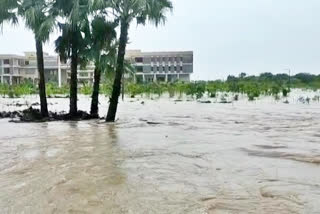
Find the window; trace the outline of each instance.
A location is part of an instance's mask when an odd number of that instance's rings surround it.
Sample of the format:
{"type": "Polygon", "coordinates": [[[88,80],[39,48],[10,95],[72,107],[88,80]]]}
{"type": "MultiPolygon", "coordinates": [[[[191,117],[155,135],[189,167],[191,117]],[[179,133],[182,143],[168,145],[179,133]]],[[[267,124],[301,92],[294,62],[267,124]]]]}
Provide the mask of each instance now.
{"type": "Polygon", "coordinates": [[[138,72],[143,72],[143,67],[141,66],[136,66],[137,73],[138,72]]]}
{"type": "Polygon", "coordinates": [[[175,71],[177,71],[177,67],[175,65],[174,70],[175,71]]]}
{"type": "Polygon", "coordinates": [[[157,71],[159,71],[159,67],[157,67],[157,71]]]}
{"type": "Polygon", "coordinates": [[[183,66],[180,66],[180,71],[183,71],[183,66]]]}
{"type": "Polygon", "coordinates": [[[141,57],[136,57],[135,60],[135,62],[140,63],[144,62],[143,61],[143,58],[141,57]]]}
{"type": "Polygon", "coordinates": [[[162,59],[163,62],[167,60],[166,59],[164,56],[162,59]]]}
{"type": "Polygon", "coordinates": [[[153,67],[151,67],[151,72],[153,72],[153,67]]]}
{"type": "Polygon", "coordinates": [[[168,71],[171,71],[171,67],[168,67],[168,71]]]}
{"type": "Polygon", "coordinates": [[[167,70],[164,68],[166,67],[161,68],[163,69],[163,71],[167,70]]]}
{"type": "Polygon", "coordinates": [[[29,65],[29,61],[25,61],[25,65],[29,65]]]}
{"type": "Polygon", "coordinates": [[[183,62],[183,57],[180,57],[180,61],[183,62]]]}
{"type": "MultiPolygon", "coordinates": [[[[82,77],[88,77],[89,76],[87,72],[79,72],[79,76],[82,77]]],[[[50,75],[52,75],[51,71],[50,70],[50,75]]]]}
{"type": "Polygon", "coordinates": [[[10,68],[4,68],[4,74],[10,74],[10,68]]]}
{"type": "Polygon", "coordinates": [[[4,59],[4,61],[3,61],[5,65],[9,65],[10,64],[10,60],[8,59],[4,59]]]}

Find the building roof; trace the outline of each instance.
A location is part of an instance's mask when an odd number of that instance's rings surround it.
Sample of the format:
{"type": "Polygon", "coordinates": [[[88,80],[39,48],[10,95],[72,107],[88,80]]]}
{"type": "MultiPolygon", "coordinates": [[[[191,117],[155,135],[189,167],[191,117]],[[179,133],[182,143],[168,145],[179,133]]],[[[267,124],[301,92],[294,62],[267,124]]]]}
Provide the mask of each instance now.
{"type": "Polygon", "coordinates": [[[171,56],[171,55],[173,56],[178,55],[176,56],[183,55],[193,55],[193,51],[167,51],[149,52],[143,52],[140,50],[127,50],[126,52],[126,56],[130,57],[135,56],[171,56]]]}
{"type": "MultiPolygon", "coordinates": [[[[0,54],[0,58],[2,59],[5,58],[9,58],[13,59],[11,58],[25,59],[31,57],[36,57],[36,52],[24,52],[24,55],[10,54],[0,54]]],[[[56,55],[49,55],[48,53],[44,52],[43,54],[45,58],[55,58],[58,56],[56,55]]]]}
{"type": "Polygon", "coordinates": [[[23,56],[12,54],[0,54],[0,59],[4,59],[6,58],[13,59],[11,58],[20,59],[25,59],[25,57],[23,56]]]}

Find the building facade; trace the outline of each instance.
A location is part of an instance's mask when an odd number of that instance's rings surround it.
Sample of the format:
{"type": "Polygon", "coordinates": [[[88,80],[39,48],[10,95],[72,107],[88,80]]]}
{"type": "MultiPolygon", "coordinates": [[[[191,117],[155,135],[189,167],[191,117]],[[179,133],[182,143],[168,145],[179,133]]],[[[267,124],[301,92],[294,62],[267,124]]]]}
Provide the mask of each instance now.
{"type": "Polygon", "coordinates": [[[15,55],[1,55],[0,58],[0,77],[1,83],[14,84],[19,84],[21,80],[20,77],[21,77],[22,69],[23,71],[22,67],[25,66],[25,61],[24,57],[19,56],[15,55]]]}
{"type": "Polygon", "coordinates": [[[188,82],[190,81],[190,77],[193,72],[193,51],[177,52],[142,52],[139,50],[128,50],[126,55],[126,59],[130,61],[136,68],[135,79],[138,82],[166,82],[183,81],[188,82]]]}
{"type": "MultiPolygon", "coordinates": [[[[25,56],[13,55],[0,55],[0,79],[1,83],[11,84],[9,85],[19,84],[25,81],[29,81],[35,84],[38,82],[39,78],[37,66],[37,60],[35,52],[25,52],[25,56]]],[[[57,83],[60,87],[65,84],[68,84],[70,81],[71,72],[69,63],[61,63],[58,56],[51,56],[44,52],[44,58],[45,78],[46,82],[53,82],[57,83]]],[[[93,82],[94,72],[94,66],[90,63],[85,70],[79,68],[78,73],[78,79],[79,83],[87,83],[91,84],[93,82]]]]}
{"type": "MultiPolygon", "coordinates": [[[[193,51],[183,52],[142,52],[139,50],[128,50],[125,57],[135,68],[135,82],[157,82],[190,81],[190,76],[193,72],[193,51]]],[[[25,52],[25,56],[13,55],[0,55],[0,79],[1,83],[11,84],[9,85],[19,84],[25,81],[29,81],[35,84],[38,82],[39,78],[38,74],[36,52],[25,52]]],[[[54,82],[61,86],[70,82],[71,71],[70,70],[70,63],[61,63],[58,56],[51,56],[48,54],[44,53],[44,58],[45,78],[46,82],[54,82]]],[[[78,79],[79,83],[93,84],[94,74],[94,64],[90,63],[85,69],[78,69],[78,79]]]]}

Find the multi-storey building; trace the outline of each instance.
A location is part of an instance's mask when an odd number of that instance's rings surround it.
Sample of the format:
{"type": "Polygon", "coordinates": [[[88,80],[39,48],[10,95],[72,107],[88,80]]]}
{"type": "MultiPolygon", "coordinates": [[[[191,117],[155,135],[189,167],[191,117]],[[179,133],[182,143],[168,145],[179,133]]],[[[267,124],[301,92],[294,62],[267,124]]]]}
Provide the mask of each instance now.
{"type": "MultiPolygon", "coordinates": [[[[190,81],[190,76],[193,72],[193,51],[183,52],[142,52],[139,50],[127,50],[126,59],[132,63],[136,67],[135,78],[136,82],[148,82],[157,81],[170,82],[179,80],[180,81],[190,81]]],[[[1,83],[14,84],[18,84],[27,80],[37,84],[39,78],[38,75],[36,53],[34,52],[25,52],[25,56],[13,55],[0,55],[0,79],[1,83]]],[[[59,86],[69,83],[70,79],[70,67],[69,63],[61,63],[58,56],[51,56],[48,54],[44,53],[44,60],[45,76],[46,82],[55,82],[59,84],[59,86]]],[[[94,64],[90,63],[84,70],[79,67],[78,78],[80,83],[92,83],[94,75],[94,64]]]]}
{"type": "Polygon", "coordinates": [[[165,82],[180,81],[190,81],[190,76],[193,72],[193,51],[179,52],[142,52],[139,50],[128,50],[126,57],[131,63],[135,65],[136,71],[135,78],[137,82],[152,82],[161,81],[165,82]]]}
{"type": "Polygon", "coordinates": [[[15,84],[19,84],[21,79],[20,79],[22,71],[22,67],[25,66],[25,58],[17,55],[1,55],[0,58],[0,67],[1,83],[15,84]]]}
{"type": "MultiPolygon", "coordinates": [[[[25,52],[25,56],[11,55],[0,55],[0,79],[1,83],[14,84],[18,84],[24,81],[28,80],[34,83],[37,83],[39,79],[37,65],[37,60],[35,52],[25,52]]],[[[69,63],[61,63],[58,56],[51,56],[44,52],[44,60],[45,76],[46,82],[55,82],[59,84],[59,86],[69,83],[70,79],[70,67],[69,63]]],[[[85,70],[79,68],[78,77],[79,82],[88,83],[92,83],[93,80],[94,66],[90,63],[85,70]]]]}

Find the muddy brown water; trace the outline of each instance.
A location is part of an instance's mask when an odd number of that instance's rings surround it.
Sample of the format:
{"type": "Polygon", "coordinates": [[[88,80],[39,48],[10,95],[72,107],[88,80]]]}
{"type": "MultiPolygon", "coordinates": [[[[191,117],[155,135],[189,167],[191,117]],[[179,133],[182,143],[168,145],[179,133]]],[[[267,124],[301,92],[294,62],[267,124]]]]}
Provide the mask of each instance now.
{"type": "MultiPolygon", "coordinates": [[[[307,105],[299,103],[285,104],[268,100],[250,103],[243,100],[233,104],[202,104],[195,102],[180,102],[176,103],[172,100],[146,100],[143,106],[140,101],[133,100],[120,103],[119,120],[114,124],[106,124],[101,121],[71,122],[59,122],[23,124],[10,123],[6,120],[0,120],[0,213],[201,213],[320,213],[320,104],[314,103],[307,105]]],[[[67,107],[68,100],[60,99],[49,99],[49,110],[62,110],[67,107]]],[[[90,107],[89,98],[80,97],[80,108],[86,110],[90,107]]],[[[105,114],[107,99],[101,101],[101,113],[105,114]]],[[[6,108],[7,99],[0,99],[1,109],[6,108]]],[[[28,98],[32,104],[34,98],[28,98]]]]}

